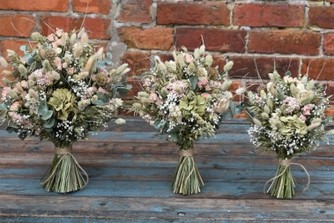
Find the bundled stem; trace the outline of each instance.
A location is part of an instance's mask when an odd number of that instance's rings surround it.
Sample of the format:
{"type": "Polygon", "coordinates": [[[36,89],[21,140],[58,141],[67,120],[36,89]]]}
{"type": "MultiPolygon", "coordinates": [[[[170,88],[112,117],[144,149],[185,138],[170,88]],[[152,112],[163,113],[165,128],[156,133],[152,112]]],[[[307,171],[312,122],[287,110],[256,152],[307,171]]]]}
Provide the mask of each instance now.
{"type": "Polygon", "coordinates": [[[293,177],[290,168],[291,164],[292,165],[300,166],[304,171],[306,174],[308,179],[307,184],[303,191],[307,190],[310,184],[310,176],[308,172],[304,166],[298,163],[292,163],[290,159],[280,159],[279,162],[278,168],[275,175],[272,179],[268,180],[265,186],[265,188],[267,184],[271,182],[271,184],[267,190],[266,189],[266,193],[268,193],[272,196],[276,198],[284,199],[288,199],[292,198],[295,194],[295,181],[293,177]]]}
{"type": "Polygon", "coordinates": [[[195,194],[200,192],[200,187],[204,185],[204,183],[202,179],[198,169],[195,164],[195,162],[193,156],[193,152],[192,148],[187,150],[181,150],[180,152],[180,156],[176,172],[175,173],[172,188],[173,193],[178,194],[186,195],[195,194]]]}
{"type": "Polygon", "coordinates": [[[44,176],[41,181],[41,186],[47,191],[62,193],[74,192],[83,188],[87,185],[88,181],[88,176],[87,174],[78,163],[74,156],[73,156],[71,152],[71,148],[57,148],[52,162],[48,170],[44,176]]]}
{"type": "Polygon", "coordinates": [[[292,198],[295,194],[295,181],[292,175],[290,167],[290,160],[280,160],[279,163],[275,176],[275,177],[266,182],[266,186],[269,182],[273,181],[269,187],[266,192],[267,193],[271,195],[273,197],[283,199],[288,199],[292,198]]]}

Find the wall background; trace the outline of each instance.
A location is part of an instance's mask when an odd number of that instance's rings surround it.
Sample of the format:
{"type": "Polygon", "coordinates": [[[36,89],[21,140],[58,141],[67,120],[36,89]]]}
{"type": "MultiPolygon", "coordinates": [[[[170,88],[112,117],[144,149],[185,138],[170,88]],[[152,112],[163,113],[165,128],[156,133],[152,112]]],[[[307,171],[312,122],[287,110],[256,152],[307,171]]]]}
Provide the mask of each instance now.
{"type": "MultiPolygon", "coordinates": [[[[294,75],[307,73],[313,78],[326,84],[328,94],[334,94],[334,0],[233,0],[218,1],[194,0],[182,1],[172,0],[0,0],[0,55],[6,55],[6,48],[18,50],[20,45],[29,43],[29,36],[34,31],[39,31],[46,36],[58,27],[66,31],[83,26],[89,32],[90,38],[112,53],[114,63],[128,62],[132,69],[129,81],[133,83],[135,89],[126,97],[130,98],[138,91],[139,86],[134,77],[152,66],[151,62],[155,54],[166,59],[170,58],[172,51],[182,46],[192,49],[199,47],[203,38],[208,51],[213,53],[216,63],[222,66],[226,58],[234,61],[235,65],[231,73],[235,88],[240,85],[257,85],[260,77],[266,79],[267,73],[272,71],[275,63],[277,70],[281,73],[290,70],[294,75]]],[[[334,106],[334,97],[331,102],[334,106]]]]}

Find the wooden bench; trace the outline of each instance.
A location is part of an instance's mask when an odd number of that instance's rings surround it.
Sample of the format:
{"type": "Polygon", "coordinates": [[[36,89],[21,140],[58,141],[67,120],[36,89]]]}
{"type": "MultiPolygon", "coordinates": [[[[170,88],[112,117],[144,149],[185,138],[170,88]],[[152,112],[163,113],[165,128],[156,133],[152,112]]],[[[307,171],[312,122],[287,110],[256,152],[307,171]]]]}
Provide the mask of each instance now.
{"type": "Polygon", "coordinates": [[[311,176],[311,184],[309,190],[303,192],[303,188],[307,182],[307,177],[301,168],[293,167],[293,173],[297,181],[297,194],[292,200],[277,200],[263,193],[264,183],[275,174],[277,161],[274,155],[259,154],[250,143],[247,133],[248,123],[241,120],[236,120],[224,122],[216,137],[198,142],[195,148],[195,159],[205,183],[201,194],[189,196],[171,194],[171,182],[178,158],[178,153],[174,144],[166,142],[165,137],[160,135],[140,119],[129,118],[126,125],[102,132],[86,141],[80,141],[74,145],[74,155],[90,176],[89,184],[83,190],[68,194],[59,194],[46,192],[40,187],[39,183],[53,156],[52,144],[31,138],[21,142],[14,134],[8,134],[5,130],[0,130],[0,222],[31,222],[35,223],[64,222],[95,222],[99,223],[112,222],[141,222],[145,223],[176,222],[321,222],[334,222],[334,151],[332,147],[334,139],[330,137],[330,145],[321,144],[321,147],[311,153],[297,157],[294,161],[303,164],[311,176]]]}

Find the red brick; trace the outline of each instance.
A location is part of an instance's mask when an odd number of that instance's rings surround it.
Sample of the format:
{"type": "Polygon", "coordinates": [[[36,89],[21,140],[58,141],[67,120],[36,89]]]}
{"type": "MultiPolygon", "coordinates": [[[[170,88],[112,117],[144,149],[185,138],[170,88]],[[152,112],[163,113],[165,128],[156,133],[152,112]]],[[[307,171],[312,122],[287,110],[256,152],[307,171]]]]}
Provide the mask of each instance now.
{"type": "Polygon", "coordinates": [[[334,28],[334,6],[313,6],[315,7],[310,7],[309,12],[309,25],[313,26],[317,26],[323,28],[327,28],[329,29],[334,28]]]}
{"type": "MultiPolygon", "coordinates": [[[[330,82],[326,84],[326,95],[334,95],[334,83],[332,82],[330,82]]],[[[332,106],[332,108],[327,110],[326,114],[328,115],[332,115],[330,116],[334,117],[334,109],[332,106]]],[[[333,105],[334,105],[334,97],[331,97],[330,100],[330,104],[333,105]]]]}
{"type": "Polygon", "coordinates": [[[128,76],[132,76],[139,75],[146,71],[150,69],[150,54],[146,52],[133,51],[130,51],[126,52],[122,59],[122,63],[127,63],[131,69],[131,70],[128,74],[128,76]]]}
{"type": "MultiPolygon", "coordinates": [[[[297,59],[284,58],[264,57],[235,56],[233,56],[228,59],[233,61],[234,65],[232,69],[229,73],[230,77],[234,78],[255,79],[268,79],[268,73],[274,72],[274,66],[278,72],[282,75],[288,71],[291,71],[293,75],[297,76],[299,67],[299,60],[297,59]]],[[[215,64],[217,64],[222,72],[225,62],[225,58],[219,57],[214,57],[215,64]]]]}
{"type": "Polygon", "coordinates": [[[134,0],[122,0],[121,3],[121,9],[119,15],[116,19],[120,22],[132,22],[145,23],[149,23],[153,20],[152,19],[150,12],[151,7],[152,3],[152,0],[140,0],[142,1],[134,0]]]}
{"type": "Polygon", "coordinates": [[[160,61],[165,61],[174,60],[173,55],[169,53],[165,54],[167,53],[161,54],[163,53],[158,53],[155,55],[160,56],[158,57],[162,60],[160,61]]]}
{"type": "Polygon", "coordinates": [[[130,48],[147,49],[168,50],[172,47],[173,43],[173,28],[163,28],[159,27],[144,29],[133,27],[123,27],[118,29],[119,35],[122,41],[126,43],[130,48]]]}
{"type": "Polygon", "coordinates": [[[328,116],[332,116],[330,117],[334,118],[334,109],[333,104],[334,102],[332,98],[330,100],[330,106],[326,109],[325,114],[328,116]]]}
{"type": "Polygon", "coordinates": [[[309,77],[313,79],[320,80],[333,80],[334,68],[334,59],[332,58],[319,58],[313,59],[302,59],[302,63],[301,72],[302,74],[306,74],[308,72],[309,77]]]}
{"type": "Polygon", "coordinates": [[[108,0],[74,0],[72,1],[73,7],[73,11],[77,12],[86,13],[109,14],[110,10],[112,6],[112,2],[108,0]]]}
{"type": "Polygon", "coordinates": [[[157,16],[157,24],[176,24],[199,25],[229,25],[230,12],[225,2],[216,1],[218,2],[207,2],[203,3],[197,2],[180,2],[174,3],[162,2],[158,3],[157,16]]]}
{"type": "Polygon", "coordinates": [[[321,37],[319,33],[298,31],[284,30],[276,30],[274,31],[258,31],[250,32],[249,38],[249,42],[248,51],[258,53],[266,53],[273,54],[271,53],[294,54],[317,55],[319,52],[319,48],[321,41],[321,37]]]}
{"type": "Polygon", "coordinates": [[[87,30],[88,34],[91,39],[110,39],[111,37],[108,30],[109,29],[110,21],[109,19],[93,18],[88,17],[84,18],[74,18],[58,16],[50,16],[46,17],[42,17],[41,21],[42,31],[43,35],[47,35],[51,33],[58,28],[64,29],[64,31],[68,32],[74,29],[79,30],[82,26],[87,30]]]}
{"type": "Polygon", "coordinates": [[[5,10],[14,10],[33,11],[47,11],[64,12],[68,10],[68,0],[4,0],[0,1],[0,9],[5,10]]]}
{"type": "Polygon", "coordinates": [[[25,37],[29,37],[31,34],[35,26],[35,18],[32,16],[16,14],[17,15],[8,15],[4,14],[0,16],[0,22],[1,26],[0,27],[0,35],[3,36],[8,36],[25,37]]]}
{"type": "Polygon", "coordinates": [[[246,32],[241,30],[228,30],[208,28],[176,28],[176,32],[175,36],[176,40],[176,46],[179,47],[184,46],[189,49],[192,50],[198,47],[202,44],[202,37],[206,46],[207,50],[213,51],[228,52],[245,52],[245,42],[246,32]]]}
{"type": "Polygon", "coordinates": [[[324,39],[323,43],[324,53],[327,55],[334,55],[334,33],[326,33],[328,34],[324,34],[324,39]]]}
{"type": "Polygon", "coordinates": [[[35,44],[25,40],[3,40],[1,41],[0,42],[0,51],[1,55],[6,57],[7,55],[7,49],[9,49],[13,50],[18,53],[18,54],[22,56],[24,52],[20,51],[20,46],[25,45],[29,46],[33,46],[35,44]]]}
{"type": "Polygon", "coordinates": [[[264,26],[287,27],[298,27],[303,26],[304,22],[304,5],[294,5],[260,4],[239,4],[235,6],[233,16],[234,25],[243,26],[266,27],[264,26]]]}

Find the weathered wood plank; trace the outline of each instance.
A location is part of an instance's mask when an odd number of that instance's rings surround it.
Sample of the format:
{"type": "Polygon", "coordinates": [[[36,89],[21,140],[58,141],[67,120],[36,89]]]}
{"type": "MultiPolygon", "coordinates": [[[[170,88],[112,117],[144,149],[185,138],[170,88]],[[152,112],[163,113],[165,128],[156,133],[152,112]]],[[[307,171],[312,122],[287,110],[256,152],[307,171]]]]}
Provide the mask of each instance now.
{"type": "MultiPolygon", "coordinates": [[[[178,158],[178,154],[165,154],[161,155],[153,154],[133,154],[129,153],[119,154],[101,154],[97,153],[94,157],[92,154],[78,153],[74,154],[80,164],[85,167],[85,165],[123,167],[123,166],[136,167],[140,166],[143,167],[168,167],[176,165],[178,158]]],[[[271,169],[276,169],[277,160],[275,157],[262,155],[250,158],[249,156],[217,156],[199,155],[194,157],[199,168],[228,169],[242,169],[246,170],[271,169]]],[[[53,157],[53,153],[44,153],[35,152],[31,153],[23,153],[18,156],[18,154],[6,153],[1,154],[0,159],[0,165],[13,165],[17,164],[32,165],[45,165],[46,168],[50,164],[53,157]]],[[[307,156],[294,159],[294,162],[302,164],[309,170],[316,168],[324,170],[333,170],[334,164],[334,159],[331,157],[325,157],[307,156]]]]}
{"type": "MultiPolygon", "coordinates": [[[[119,180],[107,179],[91,178],[91,180],[84,190],[79,191],[70,196],[88,196],[92,198],[96,196],[115,197],[141,197],[146,199],[148,197],[164,198],[171,197],[179,197],[171,193],[171,181],[167,180],[163,181],[155,181],[119,180]]],[[[268,195],[263,193],[265,181],[253,179],[255,180],[250,182],[237,181],[233,182],[229,181],[206,181],[201,193],[196,195],[192,195],[192,197],[196,197],[216,199],[216,197],[234,199],[256,199],[263,198],[271,199],[268,195]]],[[[26,196],[61,196],[55,193],[49,193],[40,188],[39,183],[39,179],[0,179],[1,194],[6,194],[26,196]]],[[[304,180],[299,182],[304,184],[298,184],[296,189],[297,191],[296,199],[315,199],[334,200],[334,196],[332,187],[332,183],[316,182],[312,182],[308,191],[303,192],[303,189],[306,183],[304,180]]]]}
{"type": "Polygon", "coordinates": [[[165,222],[168,220],[171,222],[207,222],[211,220],[216,222],[247,221],[291,221],[298,222],[306,220],[313,221],[333,221],[334,217],[334,203],[330,201],[302,200],[285,201],[279,200],[257,199],[234,200],[221,198],[213,199],[186,197],[160,199],[160,198],[143,198],[96,197],[92,198],[88,197],[60,196],[55,197],[41,196],[19,197],[15,195],[0,195],[0,200],[6,200],[6,208],[0,208],[1,216],[5,217],[15,212],[17,217],[29,215],[48,218],[53,217],[57,218],[66,215],[74,219],[79,219],[85,216],[114,221],[121,220],[125,222],[147,222],[147,220],[154,220],[157,222],[165,222]],[[273,207],[281,212],[273,212],[273,207]],[[18,204],[18,199],[22,201],[18,204]]]}

